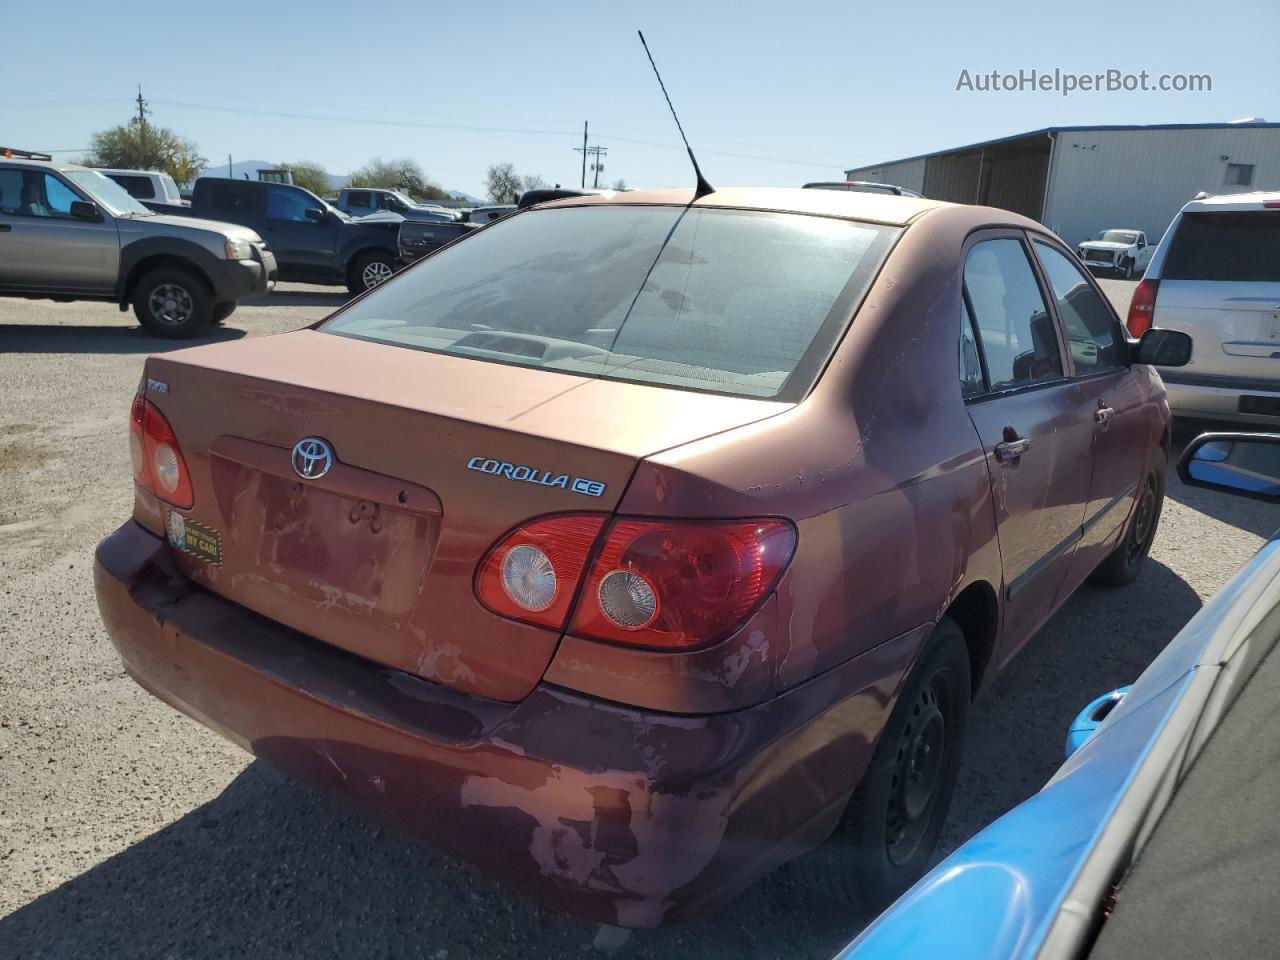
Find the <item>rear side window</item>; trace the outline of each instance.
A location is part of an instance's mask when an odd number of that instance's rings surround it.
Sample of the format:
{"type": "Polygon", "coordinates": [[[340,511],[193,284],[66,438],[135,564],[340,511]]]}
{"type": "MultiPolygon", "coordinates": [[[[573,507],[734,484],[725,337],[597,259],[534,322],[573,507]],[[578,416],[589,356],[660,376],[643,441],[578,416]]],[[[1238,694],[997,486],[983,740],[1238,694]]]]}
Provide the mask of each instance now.
{"type": "Polygon", "coordinates": [[[348,196],[347,202],[349,206],[362,207],[368,207],[372,205],[369,192],[350,192],[348,196]]]}
{"type": "Polygon", "coordinates": [[[155,194],[152,182],[150,178],[135,175],[113,174],[106,175],[119,184],[132,196],[139,199],[154,199],[155,194]]]}
{"type": "Polygon", "coordinates": [[[210,189],[211,201],[214,209],[225,213],[238,214],[244,214],[249,212],[252,206],[250,192],[236,185],[219,183],[213,185],[210,189]]]}
{"type": "Polygon", "coordinates": [[[322,327],[327,332],[455,355],[592,376],[757,397],[799,399],[812,386],[899,230],[888,227],[821,217],[710,208],[610,205],[532,211],[502,220],[434,256],[345,309],[322,327]]]}
{"type": "Polygon", "coordinates": [[[1122,366],[1125,358],[1118,322],[1106,304],[1075,265],[1059,251],[1049,245],[1036,241],[1035,248],[1056,300],[1058,313],[1063,325],[1076,372],[1081,375],[1122,366]]]}
{"type": "Polygon", "coordinates": [[[1062,378],[1063,370],[1054,322],[1046,307],[1029,260],[1021,242],[1010,237],[979,242],[971,249],[966,261],[964,279],[966,296],[980,339],[992,391],[1062,378]]]}
{"type": "Polygon", "coordinates": [[[1164,278],[1179,280],[1245,281],[1280,282],[1280,211],[1183,213],[1176,229],[1161,273],[1164,278]]]}

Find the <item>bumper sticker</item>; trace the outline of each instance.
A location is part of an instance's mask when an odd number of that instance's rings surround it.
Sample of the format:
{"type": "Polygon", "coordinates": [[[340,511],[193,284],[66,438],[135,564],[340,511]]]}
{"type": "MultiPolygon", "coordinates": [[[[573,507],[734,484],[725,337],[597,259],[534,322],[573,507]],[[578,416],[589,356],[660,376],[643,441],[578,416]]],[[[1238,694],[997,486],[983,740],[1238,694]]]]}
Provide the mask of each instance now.
{"type": "Polygon", "coordinates": [[[167,523],[168,541],[172,547],[195,558],[217,565],[221,565],[221,539],[219,531],[170,510],[167,523]]]}

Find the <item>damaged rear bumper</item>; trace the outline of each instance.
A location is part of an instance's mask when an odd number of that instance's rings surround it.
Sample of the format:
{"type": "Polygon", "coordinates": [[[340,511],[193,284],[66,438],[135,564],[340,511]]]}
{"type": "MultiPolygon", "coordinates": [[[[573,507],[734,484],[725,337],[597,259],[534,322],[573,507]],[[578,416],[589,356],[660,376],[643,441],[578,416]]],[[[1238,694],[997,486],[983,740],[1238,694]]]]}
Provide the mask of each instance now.
{"type": "Polygon", "coordinates": [[[517,705],[469,697],[320,643],[195,586],[171,567],[165,542],[131,520],[96,550],[95,581],[101,616],[129,674],[154,695],[290,774],[340,795],[413,836],[467,861],[547,906],[597,921],[626,926],[654,926],[717,905],[828,834],[864,768],[900,675],[919,640],[913,635],[882,645],[852,661],[859,669],[838,668],[783,696],[744,711],[706,716],[680,716],[637,711],[542,684],[517,705]],[[851,688],[851,677],[869,675],[878,680],[851,688]]]}

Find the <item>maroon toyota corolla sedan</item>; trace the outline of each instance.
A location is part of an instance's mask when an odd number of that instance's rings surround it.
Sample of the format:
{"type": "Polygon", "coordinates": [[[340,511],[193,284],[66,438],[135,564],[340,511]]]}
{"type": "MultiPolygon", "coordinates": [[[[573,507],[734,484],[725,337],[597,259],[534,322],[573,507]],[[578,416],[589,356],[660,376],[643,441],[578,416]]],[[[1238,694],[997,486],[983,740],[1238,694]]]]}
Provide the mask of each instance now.
{"type": "Polygon", "coordinates": [[[1186,336],[1154,330],[1134,345],[1085,269],[1042,225],[1001,210],[871,194],[804,190],[721,190],[692,202],[685,190],[574,198],[521,212],[442,250],[308,330],[151,356],[132,408],[135,512],[97,551],[96,586],[102,617],[130,675],[159,698],[299,778],[319,784],[554,907],[614,925],[653,926],[720,903],[787,860],[822,890],[874,906],[919,876],[942,826],[956,777],[970,700],[1086,577],[1118,585],[1137,576],[1157,527],[1170,434],[1162,382],[1144,362],[1185,363],[1186,336]]]}

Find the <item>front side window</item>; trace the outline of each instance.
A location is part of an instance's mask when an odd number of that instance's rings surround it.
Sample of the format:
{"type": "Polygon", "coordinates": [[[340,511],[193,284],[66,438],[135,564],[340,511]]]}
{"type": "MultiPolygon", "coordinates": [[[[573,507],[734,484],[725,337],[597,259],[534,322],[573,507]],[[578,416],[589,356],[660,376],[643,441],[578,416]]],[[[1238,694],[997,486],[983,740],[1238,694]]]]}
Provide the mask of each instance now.
{"type": "Polygon", "coordinates": [[[51,174],[40,171],[8,168],[0,171],[0,212],[8,215],[47,218],[70,217],[71,203],[82,199],[59,179],[51,174]]]}
{"type": "Polygon", "coordinates": [[[964,283],[985,358],[991,389],[996,391],[1062,378],[1063,370],[1054,322],[1046,307],[1022,242],[1011,237],[978,242],[970,251],[965,264],[964,283]]]}
{"type": "Polygon", "coordinates": [[[1054,295],[1076,372],[1082,375],[1122,366],[1125,358],[1124,345],[1118,322],[1107,305],[1074,264],[1058,250],[1037,240],[1035,248],[1054,295]]]}
{"type": "Polygon", "coordinates": [[[320,327],[327,332],[442,353],[592,376],[757,397],[801,398],[813,384],[898,231],[894,228],[822,217],[709,208],[609,205],[542,210],[507,218],[447,249],[364,297],[320,327]]]}
{"type": "Polygon", "coordinates": [[[309,222],[305,212],[314,206],[304,194],[286,187],[272,186],[267,188],[267,218],[292,222],[309,222]]]}

